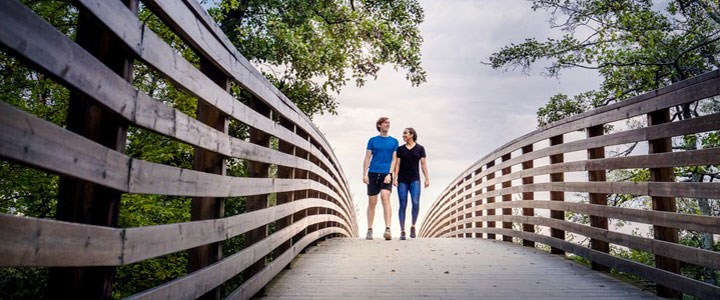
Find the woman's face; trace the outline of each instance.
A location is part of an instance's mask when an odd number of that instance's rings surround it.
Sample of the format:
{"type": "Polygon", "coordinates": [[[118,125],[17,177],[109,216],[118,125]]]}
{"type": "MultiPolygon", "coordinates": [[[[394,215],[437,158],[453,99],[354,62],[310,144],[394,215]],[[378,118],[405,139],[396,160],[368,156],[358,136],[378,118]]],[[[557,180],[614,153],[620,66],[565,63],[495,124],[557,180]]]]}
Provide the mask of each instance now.
{"type": "Polygon", "coordinates": [[[403,139],[406,143],[411,141],[412,139],[412,135],[406,128],[403,132],[403,136],[402,134],[403,139]]]}

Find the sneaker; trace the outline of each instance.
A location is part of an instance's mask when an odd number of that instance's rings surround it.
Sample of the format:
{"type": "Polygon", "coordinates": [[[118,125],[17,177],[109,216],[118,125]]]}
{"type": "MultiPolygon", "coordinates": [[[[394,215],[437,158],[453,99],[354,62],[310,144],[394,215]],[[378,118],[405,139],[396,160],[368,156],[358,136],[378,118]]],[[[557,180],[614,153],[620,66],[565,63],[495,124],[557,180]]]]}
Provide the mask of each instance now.
{"type": "Polygon", "coordinates": [[[400,240],[406,240],[406,232],[404,231],[401,232],[400,240]]]}
{"type": "Polygon", "coordinates": [[[411,230],[410,237],[412,238],[416,238],[416,233],[414,225],[413,227],[412,225],[411,230]]]}
{"type": "Polygon", "coordinates": [[[386,240],[391,240],[391,235],[390,228],[386,228],[385,232],[383,236],[386,240]]]}
{"type": "Polygon", "coordinates": [[[368,229],[366,237],[367,240],[373,240],[373,233],[372,229],[368,229]]]}

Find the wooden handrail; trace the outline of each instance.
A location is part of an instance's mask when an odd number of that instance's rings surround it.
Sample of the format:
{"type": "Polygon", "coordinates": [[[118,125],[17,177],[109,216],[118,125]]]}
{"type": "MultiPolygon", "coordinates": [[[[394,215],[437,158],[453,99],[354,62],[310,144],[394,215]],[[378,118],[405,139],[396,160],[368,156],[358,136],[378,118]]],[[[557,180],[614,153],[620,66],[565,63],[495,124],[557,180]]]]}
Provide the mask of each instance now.
{"type": "MultiPolygon", "coordinates": [[[[0,265],[20,267],[114,267],[187,250],[192,257],[194,247],[208,247],[241,234],[248,234],[257,228],[277,223],[277,231],[245,246],[245,250],[216,262],[205,262],[199,257],[200,268],[184,277],[138,294],[130,298],[163,297],[193,299],[215,291],[224,282],[274,254],[274,263],[261,267],[231,297],[250,298],[308,245],[330,236],[357,237],[358,230],[354,207],[346,178],[327,140],[305,115],[238,52],[198,3],[191,1],[148,0],[144,3],[198,54],[202,62],[200,68],[189,62],[151,30],[120,1],[81,0],[73,2],[86,18],[83,26],[101,27],[116,39],[116,47],[128,50],[123,53],[139,61],[200,101],[210,115],[233,119],[246,125],[255,133],[275,137],[280,143],[279,149],[234,137],[204,117],[193,118],[139,90],[84,47],[70,39],[16,0],[4,0],[0,20],[0,47],[36,71],[46,74],[74,93],[80,94],[123,122],[195,147],[214,157],[243,159],[252,164],[273,164],[283,171],[277,178],[227,176],[221,172],[205,172],[202,167],[192,170],[140,160],[0,101],[0,158],[81,182],[92,184],[121,193],[186,196],[201,201],[241,196],[259,196],[278,193],[278,205],[227,217],[217,217],[218,210],[191,222],[124,229],[0,214],[0,265]],[[262,113],[256,106],[240,103],[221,82],[233,82],[254,95],[254,101],[268,110],[262,113]]],[[[65,297],[106,298],[109,294],[83,293],[65,297]]],[[[96,281],[107,288],[111,282],[96,281]]]]}
{"type": "Polygon", "coordinates": [[[718,253],[677,244],[677,230],[690,230],[714,234],[720,233],[720,217],[676,213],[673,202],[664,202],[654,210],[613,207],[605,205],[608,194],[623,194],[652,197],[653,203],[678,197],[720,199],[720,182],[674,182],[665,177],[645,182],[613,182],[604,180],[607,170],[632,169],[671,170],[675,167],[720,165],[720,148],[711,148],[680,152],[650,150],[648,154],[623,157],[604,157],[605,147],[641,142],[665,141],[674,137],[720,130],[720,112],[674,122],[654,120],[644,127],[606,134],[602,129],[606,124],[646,115],[650,117],[665,114],[669,108],[694,102],[720,95],[720,71],[716,70],[633,98],[556,122],[518,138],[489,153],[466,169],[445,189],[431,206],[420,228],[420,237],[482,237],[493,239],[500,234],[505,242],[519,237],[527,247],[536,242],[551,246],[552,253],[561,254],[565,251],[585,257],[593,263],[593,269],[602,270],[612,267],[658,283],[659,294],[681,291],[699,297],[720,296],[720,287],[690,279],[679,274],[679,261],[713,269],[720,269],[720,257],[718,253]],[[652,239],[614,232],[607,228],[607,218],[649,224],[664,231],[652,239]],[[609,255],[609,244],[651,252],[659,262],[657,268],[647,267],[609,255]],[[564,220],[564,212],[582,213],[591,216],[591,227],[564,220]],[[565,240],[565,233],[574,233],[591,238],[592,250],[565,240]],[[588,193],[592,204],[566,202],[563,192],[588,193]],[[569,181],[562,175],[567,172],[588,172],[590,180],[569,181]],[[588,160],[565,161],[564,154],[587,150],[588,160]],[[581,130],[590,132],[586,138],[569,141],[562,138],[566,134],[581,130]],[[550,158],[550,164],[535,166],[535,160],[550,158]],[[538,182],[537,176],[550,175],[550,182],[538,182]],[[536,192],[550,192],[550,198],[538,198],[536,192]],[[535,233],[537,226],[549,229],[543,234],[535,233]],[[512,200],[514,195],[522,195],[521,199],[533,201],[512,200]],[[522,178],[522,183],[513,186],[511,182],[522,178]],[[521,209],[523,213],[512,214],[512,209],[521,209]],[[536,148],[549,140],[549,146],[536,148]],[[541,214],[533,213],[534,209],[544,210],[541,214]],[[512,166],[523,165],[512,172],[512,166]]]}

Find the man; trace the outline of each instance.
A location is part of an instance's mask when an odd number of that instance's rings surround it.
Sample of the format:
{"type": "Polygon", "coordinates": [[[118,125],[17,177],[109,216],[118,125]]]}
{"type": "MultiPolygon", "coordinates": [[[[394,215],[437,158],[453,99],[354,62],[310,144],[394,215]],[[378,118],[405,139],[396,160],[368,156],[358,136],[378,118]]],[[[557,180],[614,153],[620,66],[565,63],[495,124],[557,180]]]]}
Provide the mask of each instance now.
{"type": "Polygon", "coordinates": [[[380,117],[376,123],[376,128],[380,134],[369,139],[363,166],[363,181],[367,186],[367,193],[369,197],[369,204],[367,213],[368,223],[368,230],[366,239],[373,240],[373,233],[372,229],[378,193],[380,195],[382,203],[386,228],[383,237],[387,240],[391,239],[390,225],[391,223],[391,212],[390,197],[393,179],[392,180],[393,169],[396,163],[396,153],[398,146],[398,141],[394,138],[388,135],[390,124],[389,118],[385,117],[380,117]]]}

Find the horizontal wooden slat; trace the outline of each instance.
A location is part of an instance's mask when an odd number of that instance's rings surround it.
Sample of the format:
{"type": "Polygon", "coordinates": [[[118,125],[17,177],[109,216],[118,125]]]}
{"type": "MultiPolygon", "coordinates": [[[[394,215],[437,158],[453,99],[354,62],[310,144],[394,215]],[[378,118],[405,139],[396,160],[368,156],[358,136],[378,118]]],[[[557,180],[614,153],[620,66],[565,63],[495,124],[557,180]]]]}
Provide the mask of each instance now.
{"type": "Polygon", "coordinates": [[[617,207],[591,204],[557,201],[536,200],[532,201],[518,201],[502,202],[478,205],[473,208],[476,211],[489,209],[508,208],[531,208],[564,211],[568,211],[615,219],[681,229],[720,234],[720,217],[685,214],[669,212],[617,207]]]}
{"type": "MultiPolygon", "coordinates": [[[[0,238],[7,243],[0,244],[0,266],[39,266],[52,267],[75,266],[112,266],[125,265],[152,258],[227,239],[244,233],[250,230],[308,208],[327,208],[340,213],[340,207],[326,200],[310,198],[296,201],[222,219],[199,221],[125,229],[70,223],[48,219],[29,218],[0,214],[0,238]]],[[[349,229],[349,217],[341,214],[339,224],[349,229]]]]}
{"type": "Polygon", "coordinates": [[[128,157],[28,113],[20,110],[0,100],[0,157],[9,159],[60,174],[67,175],[120,190],[128,190],[128,173],[130,162],[128,157]]]}
{"type": "MultiPolygon", "coordinates": [[[[308,208],[328,208],[337,212],[341,212],[340,207],[325,200],[313,198],[308,198],[291,202],[222,219],[210,220],[126,229],[123,256],[124,264],[127,264],[187,249],[198,246],[228,239],[247,232],[261,226],[308,208]]],[[[345,220],[342,224],[348,224],[349,216],[342,216],[345,220]]]]}
{"type": "MultiPolygon", "coordinates": [[[[591,238],[635,249],[646,251],[655,254],[679,260],[688,263],[720,270],[720,252],[711,251],[687,246],[679,244],[616,232],[567,221],[541,217],[514,215],[492,215],[490,216],[481,216],[465,219],[456,225],[472,224],[475,222],[494,221],[499,222],[511,222],[549,227],[563,230],[567,232],[576,233],[591,238]]],[[[446,226],[441,231],[450,229],[454,226],[446,226]]]]}
{"type": "MultiPolygon", "coordinates": [[[[477,196],[456,202],[448,206],[448,208],[459,207],[475,202],[479,198],[495,197],[505,195],[526,192],[551,191],[579,192],[609,194],[624,194],[658,196],[700,198],[720,198],[720,183],[716,182],[695,183],[683,182],[569,182],[553,182],[549,183],[544,183],[528,184],[500,189],[484,193],[481,193],[477,196]]],[[[443,216],[449,215],[448,210],[444,210],[445,215],[438,215],[429,221],[439,220],[443,216]]],[[[431,226],[435,223],[426,223],[431,226]]]]}
{"type": "Polygon", "coordinates": [[[13,216],[0,213],[0,262],[0,266],[84,266],[117,265],[121,264],[122,238],[122,232],[118,229],[105,227],[71,223],[52,220],[13,216]]]}
{"type": "MultiPolygon", "coordinates": [[[[720,148],[705,149],[677,152],[658,153],[645,155],[641,155],[596,159],[553,164],[526,170],[522,170],[484,182],[483,187],[524,177],[544,175],[554,173],[589,171],[646,168],[676,167],[687,166],[715,165],[720,163],[720,148]]],[[[476,192],[480,188],[471,191],[476,192]]]]}
{"type": "Polygon", "coordinates": [[[701,282],[687,277],[633,261],[613,256],[610,254],[594,250],[583,246],[546,236],[534,233],[517,231],[509,229],[497,228],[470,228],[466,229],[462,229],[448,233],[448,235],[454,235],[468,233],[491,233],[510,236],[545,244],[585,258],[620,271],[636,275],[642,278],[683,292],[704,299],[715,299],[720,293],[720,287],[701,282]]]}
{"type": "Polygon", "coordinates": [[[351,212],[346,201],[342,201],[338,194],[326,186],[310,180],[254,178],[239,178],[206,173],[157,164],[129,158],[123,154],[113,151],[50,123],[0,101],[0,111],[5,117],[0,120],[0,140],[5,141],[0,147],[0,155],[14,160],[58,173],[112,187],[122,191],[131,193],[218,197],[252,195],[306,189],[313,189],[327,194],[346,206],[345,211],[351,212]]]}
{"type": "MultiPolygon", "coordinates": [[[[323,222],[342,222],[339,217],[331,215],[313,215],[306,217],[252,245],[218,262],[207,267],[172,281],[126,298],[127,299],[195,299],[233,277],[258,260],[266,255],[304,229],[311,225],[323,222]]],[[[349,236],[351,234],[339,228],[337,232],[349,236]]]]}
{"type": "Polygon", "coordinates": [[[276,276],[306,247],[312,242],[330,234],[337,233],[344,234],[339,228],[335,227],[321,229],[308,234],[281,255],[273,259],[273,262],[249,279],[229,295],[226,299],[249,299],[265,286],[276,276]]]}

